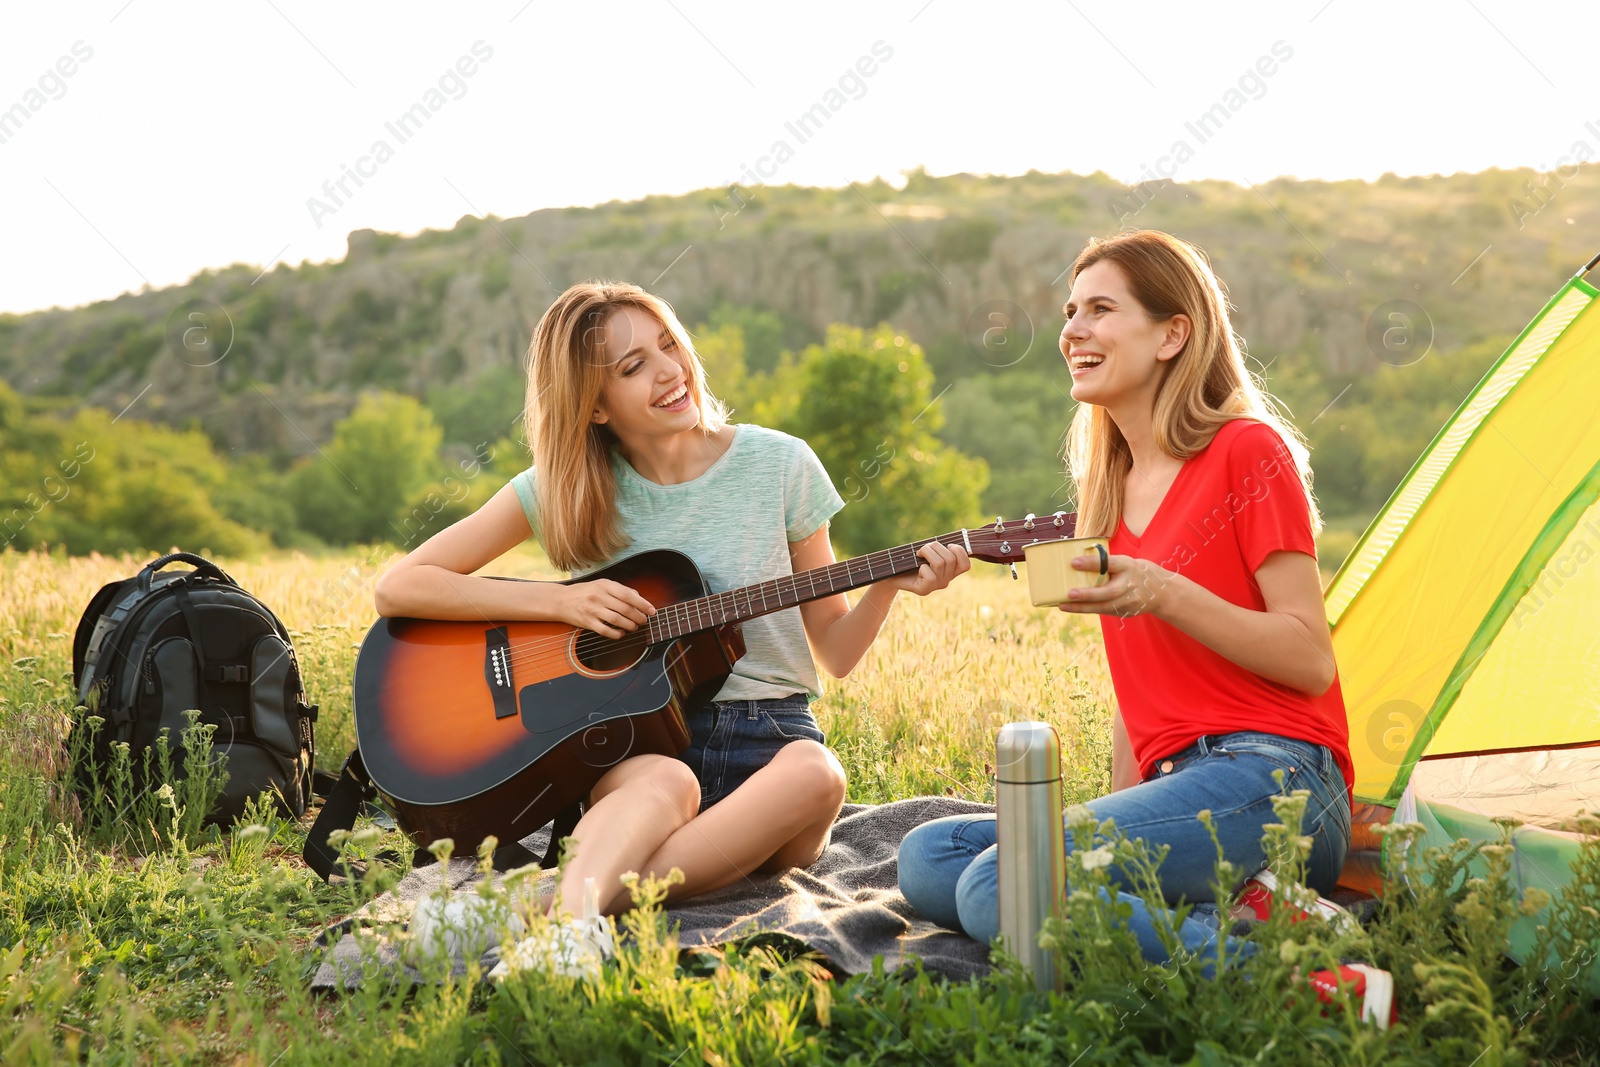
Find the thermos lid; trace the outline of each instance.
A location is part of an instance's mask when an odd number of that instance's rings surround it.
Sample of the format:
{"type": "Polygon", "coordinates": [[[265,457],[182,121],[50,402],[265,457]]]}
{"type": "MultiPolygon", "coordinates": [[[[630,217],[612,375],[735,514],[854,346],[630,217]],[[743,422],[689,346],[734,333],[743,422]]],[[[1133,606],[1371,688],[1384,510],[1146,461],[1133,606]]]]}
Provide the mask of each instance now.
{"type": "Polygon", "coordinates": [[[1034,784],[1060,781],[1060,741],[1056,730],[1050,723],[1039,721],[1027,721],[1006,724],[1000,728],[996,738],[996,777],[999,784],[1034,784]]]}

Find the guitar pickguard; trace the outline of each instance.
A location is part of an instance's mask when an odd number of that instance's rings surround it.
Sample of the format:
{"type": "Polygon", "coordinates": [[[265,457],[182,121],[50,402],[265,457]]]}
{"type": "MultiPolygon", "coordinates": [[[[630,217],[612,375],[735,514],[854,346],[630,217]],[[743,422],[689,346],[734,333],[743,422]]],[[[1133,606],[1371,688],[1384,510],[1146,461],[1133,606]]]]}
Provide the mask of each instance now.
{"type": "Polygon", "coordinates": [[[598,678],[570,675],[544,680],[521,688],[517,695],[522,723],[540,751],[589,726],[610,720],[654,711],[666,704],[672,695],[670,683],[660,665],[661,655],[650,655],[634,669],[611,677],[598,678]]]}

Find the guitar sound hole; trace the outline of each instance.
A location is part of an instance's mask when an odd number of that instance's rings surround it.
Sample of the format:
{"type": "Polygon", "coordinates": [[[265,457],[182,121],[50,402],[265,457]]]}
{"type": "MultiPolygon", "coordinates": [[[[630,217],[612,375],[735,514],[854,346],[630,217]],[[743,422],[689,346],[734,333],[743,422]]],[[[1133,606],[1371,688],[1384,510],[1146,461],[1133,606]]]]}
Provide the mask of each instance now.
{"type": "Polygon", "coordinates": [[[575,643],[575,655],[581,665],[588,670],[597,673],[611,673],[627,669],[639,662],[648,650],[648,644],[640,634],[630,634],[618,639],[609,639],[590,631],[583,631],[578,634],[575,643]]]}

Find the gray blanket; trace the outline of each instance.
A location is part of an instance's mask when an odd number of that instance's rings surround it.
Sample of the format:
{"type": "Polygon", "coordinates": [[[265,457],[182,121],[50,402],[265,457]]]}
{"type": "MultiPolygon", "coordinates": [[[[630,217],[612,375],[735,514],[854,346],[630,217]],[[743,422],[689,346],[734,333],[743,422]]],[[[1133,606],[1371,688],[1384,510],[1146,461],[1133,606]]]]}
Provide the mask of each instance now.
{"type": "MultiPolygon", "coordinates": [[[[881,955],[890,971],[918,957],[927,969],[959,980],[988,970],[988,948],[961,934],[947,931],[916,915],[898,891],[896,858],[900,843],[914,825],[948,815],[992,812],[992,807],[952,798],[923,797],[876,806],[846,805],[835,826],[829,846],[813,866],[762,879],[751,879],[668,907],[683,948],[718,945],[761,934],[785,934],[824,955],[838,973],[863,973],[881,955]]],[[[393,890],[363,908],[364,919],[339,938],[313,977],[312,988],[324,991],[352,988],[376,971],[396,979],[404,969],[414,981],[418,976],[403,964],[383,925],[406,918],[417,900],[446,881],[454,888],[468,888],[480,878],[475,863],[454,859],[447,870],[437,864],[410,872],[393,890]]],[[[522,842],[536,853],[543,853],[547,830],[522,842]]],[[[499,949],[491,949],[480,963],[491,967],[499,949]]],[[[456,961],[457,974],[465,971],[465,961],[456,961]]]]}

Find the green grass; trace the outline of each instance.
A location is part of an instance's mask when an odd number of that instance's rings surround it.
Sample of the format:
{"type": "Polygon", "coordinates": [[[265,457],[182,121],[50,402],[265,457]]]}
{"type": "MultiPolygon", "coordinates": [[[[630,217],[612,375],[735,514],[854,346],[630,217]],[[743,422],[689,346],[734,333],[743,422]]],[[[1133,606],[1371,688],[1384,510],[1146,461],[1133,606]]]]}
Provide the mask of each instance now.
{"type": "MultiPolygon", "coordinates": [[[[129,817],[107,820],[111,790],[85,810],[65,788],[71,630],[98,584],[132,572],[143,560],[0,555],[0,1055],[6,1063],[611,1063],[619,1064],[910,1063],[1600,1063],[1598,1007],[1570,978],[1592,964],[1600,926],[1600,846],[1587,846],[1568,895],[1548,909],[1548,969],[1510,966],[1498,949],[1519,908],[1501,848],[1435,852],[1429,880],[1386,894],[1378,920],[1354,935],[1275,922],[1254,933],[1255,954],[1214,980],[1182,955],[1163,967],[1145,966],[1097,890],[1107,871],[1073,869],[1067,921],[1049,930],[1067,973],[1061,994],[1041,995],[1012,967],[980,981],[952,983],[917,972],[840,977],[792,944],[757,942],[717,952],[679,953],[659,908],[647,904],[624,920],[635,936],[596,984],[525,975],[496,987],[475,974],[398,990],[377,985],[326,1000],[309,993],[320,931],[390,886],[400,873],[377,866],[361,885],[325,887],[297,859],[305,828],[258,811],[227,832],[196,827],[193,789],[132,805],[129,817]],[[1361,956],[1395,972],[1404,1023],[1385,1035],[1320,1007],[1294,976],[1343,956],[1361,956]]],[[[1028,607],[1023,586],[980,564],[980,572],[927,601],[903,598],[866,663],[830,689],[819,715],[850,776],[850,800],[876,802],[932,792],[992,801],[992,743],[998,725],[1020,718],[1046,718],[1062,732],[1070,804],[1108,788],[1110,686],[1093,623],[1028,607]]],[[[321,764],[334,768],[351,742],[349,682],[380,560],[357,555],[224,562],[287,621],[321,718],[321,764]]],[[[497,563],[496,573],[548,576],[543,560],[529,553],[497,563]]],[[[1153,858],[1126,842],[1115,849],[1128,870],[1146,869],[1153,858]]],[[[368,854],[399,842],[369,832],[353,848],[368,854]]],[[[1292,852],[1291,810],[1273,846],[1292,852]]]]}

